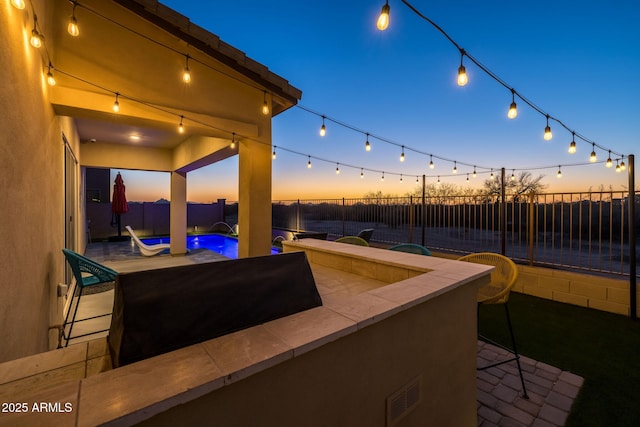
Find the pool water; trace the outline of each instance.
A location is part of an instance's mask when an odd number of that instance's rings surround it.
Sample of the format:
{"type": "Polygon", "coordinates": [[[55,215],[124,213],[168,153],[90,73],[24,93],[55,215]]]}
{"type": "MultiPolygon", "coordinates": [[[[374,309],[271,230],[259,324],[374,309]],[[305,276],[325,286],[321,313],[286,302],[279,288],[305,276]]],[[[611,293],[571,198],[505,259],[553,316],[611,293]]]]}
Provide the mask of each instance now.
{"type": "MultiPolygon", "coordinates": [[[[206,235],[187,236],[187,249],[191,250],[198,249],[207,249],[220,254],[229,258],[238,259],[238,240],[235,238],[218,234],[204,234],[206,235]]],[[[146,239],[141,239],[144,243],[150,245],[170,242],[170,238],[144,238],[146,239]]],[[[275,254],[279,252],[277,248],[272,248],[270,253],[275,254]]]]}

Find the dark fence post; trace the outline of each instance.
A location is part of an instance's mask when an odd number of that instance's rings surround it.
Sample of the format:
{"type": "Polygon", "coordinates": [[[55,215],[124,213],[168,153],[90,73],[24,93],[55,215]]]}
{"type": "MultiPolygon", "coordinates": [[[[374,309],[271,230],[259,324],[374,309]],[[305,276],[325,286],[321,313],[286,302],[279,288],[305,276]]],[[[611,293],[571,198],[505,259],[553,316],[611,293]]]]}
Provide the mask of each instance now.
{"type": "Polygon", "coordinates": [[[506,195],[505,172],[504,166],[501,170],[501,204],[500,209],[499,216],[501,220],[500,227],[501,225],[501,254],[506,256],[506,235],[507,231],[506,216],[506,195]]]}
{"type": "Polygon", "coordinates": [[[343,196],[342,201],[342,236],[345,236],[345,199],[343,196]]]}
{"type": "Polygon", "coordinates": [[[529,222],[528,226],[529,238],[529,265],[533,267],[534,256],[534,252],[535,226],[537,222],[537,218],[534,218],[535,213],[534,204],[535,197],[535,193],[532,191],[529,195],[529,222]]]}
{"type": "Polygon", "coordinates": [[[628,213],[629,217],[629,257],[630,267],[629,271],[630,281],[630,315],[631,319],[637,319],[637,307],[636,258],[635,220],[635,204],[636,204],[634,155],[630,154],[628,158],[629,193],[628,197],[629,203],[628,213]]]}
{"type": "Polygon", "coordinates": [[[422,208],[421,217],[422,221],[421,238],[421,245],[425,247],[425,238],[426,216],[426,210],[425,189],[426,177],[424,173],[422,176],[422,208]]]}
{"type": "Polygon", "coordinates": [[[413,197],[414,196],[410,195],[410,204],[409,209],[410,207],[409,216],[409,243],[413,243],[413,216],[414,218],[413,211],[413,197]]]}

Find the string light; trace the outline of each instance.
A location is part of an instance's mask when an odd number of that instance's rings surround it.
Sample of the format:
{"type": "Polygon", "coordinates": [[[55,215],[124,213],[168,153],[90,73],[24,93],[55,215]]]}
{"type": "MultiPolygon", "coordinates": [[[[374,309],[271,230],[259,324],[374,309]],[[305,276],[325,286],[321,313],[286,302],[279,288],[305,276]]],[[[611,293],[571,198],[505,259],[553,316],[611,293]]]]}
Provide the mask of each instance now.
{"type": "Polygon", "coordinates": [[[183,69],[182,78],[185,83],[190,83],[191,81],[191,74],[189,66],[189,61],[190,57],[187,53],[187,55],[185,55],[185,68],[183,69]]]}
{"type": "Polygon", "coordinates": [[[384,176],[384,171],[382,172],[381,181],[384,181],[385,177],[384,176]]]}
{"type": "Polygon", "coordinates": [[[117,91],[115,94],[115,101],[112,108],[115,113],[116,111],[116,113],[120,111],[120,105],[118,100],[119,98],[119,94],[117,91]]]}
{"type": "Polygon", "coordinates": [[[549,125],[549,115],[546,115],[546,126],[545,128],[543,138],[544,136],[544,140],[548,141],[552,139],[552,134],[551,129],[549,125]]]}
{"type": "Polygon", "coordinates": [[[612,166],[611,152],[609,149],[609,153],[608,158],[605,165],[607,168],[611,168],[612,166]]]}
{"type": "Polygon", "coordinates": [[[322,124],[319,133],[321,137],[324,137],[326,134],[325,117],[326,116],[322,116],[322,124]]]}
{"type": "Polygon", "coordinates": [[[184,118],[181,114],[180,118],[180,122],[178,128],[179,133],[182,134],[184,133],[185,129],[184,130],[183,119],[184,118]]]}
{"type": "Polygon", "coordinates": [[[72,0],[73,5],[72,14],[69,19],[68,27],[67,28],[68,32],[71,36],[76,37],[79,35],[79,29],[75,13],[76,6],[78,1],[72,0]]]}
{"type": "Polygon", "coordinates": [[[404,162],[405,160],[404,145],[402,147],[402,151],[400,157],[400,162],[404,162]]]}
{"type": "Polygon", "coordinates": [[[575,132],[572,132],[572,140],[569,147],[568,151],[571,155],[572,154],[576,153],[577,149],[575,141],[575,132]]]}
{"type": "Polygon", "coordinates": [[[437,185],[440,185],[440,176],[438,176],[437,179],[437,185]]]}
{"type": "Polygon", "coordinates": [[[420,183],[419,182],[419,176],[416,176],[416,184],[420,183]]]}
{"type": "Polygon", "coordinates": [[[467,172],[466,181],[467,182],[469,182],[469,175],[467,172]]]}
{"type": "Polygon", "coordinates": [[[370,150],[371,152],[371,146],[369,142],[369,135],[367,132],[366,136],[365,151],[369,152],[370,150]]]}
{"type": "Polygon", "coordinates": [[[558,167],[557,178],[562,178],[561,166],[559,165],[558,167]]]}
{"type": "Polygon", "coordinates": [[[54,86],[56,85],[56,81],[52,71],[53,66],[52,66],[51,62],[49,62],[47,76],[47,82],[50,86],[54,86]]]}
{"type": "Polygon", "coordinates": [[[16,8],[20,10],[24,9],[26,6],[24,0],[11,0],[11,4],[16,8]]]}
{"type": "Polygon", "coordinates": [[[363,168],[361,168],[361,172],[360,177],[362,180],[364,177],[363,168]]]}
{"type": "Polygon", "coordinates": [[[454,166],[452,170],[452,171],[453,174],[457,174],[458,170],[457,169],[457,164],[455,160],[454,162],[454,166]]]}
{"type": "Polygon", "coordinates": [[[400,183],[403,183],[403,176],[401,173],[400,178],[400,183]]]}
{"type": "Polygon", "coordinates": [[[433,170],[435,167],[435,166],[432,159],[432,155],[430,153],[430,159],[429,168],[433,170]]]}
{"type": "Polygon", "coordinates": [[[389,25],[390,21],[390,7],[387,0],[385,5],[383,5],[382,9],[377,21],[377,28],[381,31],[383,31],[387,29],[389,25]]]}
{"type": "Polygon", "coordinates": [[[616,160],[616,165],[615,170],[618,174],[619,173],[622,171],[620,164],[619,165],[618,160],[616,160]]]}
{"type": "Polygon", "coordinates": [[[490,179],[493,180],[494,178],[493,169],[491,169],[490,179]]]}
{"type": "Polygon", "coordinates": [[[595,150],[595,143],[592,143],[592,152],[591,152],[589,161],[592,163],[596,162],[597,160],[597,156],[595,150]]]}
{"type": "Polygon", "coordinates": [[[461,61],[458,70],[457,84],[460,86],[465,86],[468,82],[468,77],[466,73],[466,70],[463,64],[463,61],[465,53],[464,49],[460,49],[461,57],[461,61]]]}
{"type": "Polygon", "coordinates": [[[276,160],[277,156],[276,154],[276,150],[277,146],[274,146],[272,156],[272,160],[276,160]]]}
{"type": "Polygon", "coordinates": [[[621,170],[625,170],[626,168],[626,166],[624,162],[624,157],[623,155],[620,165],[621,170]]]}
{"type": "Polygon", "coordinates": [[[266,95],[266,91],[264,91],[264,99],[262,109],[262,113],[263,115],[267,115],[270,113],[270,109],[267,102],[266,95]]]}
{"type": "Polygon", "coordinates": [[[514,119],[518,116],[517,106],[515,102],[515,91],[512,87],[511,91],[512,95],[512,102],[510,105],[507,115],[509,119],[514,119]]]}
{"type": "Polygon", "coordinates": [[[477,177],[476,167],[474,164],[473,176],[472,174],[473,178],[475,178],[477,177]]]}
{"type": "Polygon", "coordinates": [[[42,45],[44,40],[44,36],[40,33],[38,32],[37,27],[37,17],[34,12],[34,25],[32,30],[32,34],[30,40],[30,44],[34,47],[39,49],[42,45]]]}
{"type": "Polygon", "coordinates": [[[230,148],[233,149],[237,148],[236,147],[235,134],[235,132],[232,132],[232,140],[230,144],[230,148]]]}
{"type": "Polygon", "coordinates": [[[336,174],[340,174],[339,163],[336,163],[336,174]]]}
{"type": "Polygon", "coordinates": [[[515,170],[512,170],[512,171],[511,178],[510,176],[511,181],[515,181],[515,170]]]}
{"type": "Polygon", "coordinates": [[[308,160],[307,167],[309,169],[311,169],[312,165],[310,156],[308,156],[308,160]]]}

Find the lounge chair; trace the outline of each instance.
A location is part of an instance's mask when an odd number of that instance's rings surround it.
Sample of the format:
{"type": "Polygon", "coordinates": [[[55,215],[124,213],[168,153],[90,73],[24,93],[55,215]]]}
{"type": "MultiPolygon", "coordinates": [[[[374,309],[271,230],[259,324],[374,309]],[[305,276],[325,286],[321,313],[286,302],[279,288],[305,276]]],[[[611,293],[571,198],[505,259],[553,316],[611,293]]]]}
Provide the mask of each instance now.
{"type": "Polygon", "coordinates": [[[151,256],[159,254],[165,250],[170,248],[170,243],[163,244],[147,245],[140,240],[137,236],[132,228],[127,224],[126,229],[134,240],[140,251],[144,256],[151,256]]]}
{"type": "Polygon", "coordinates": [[[361,237],[353,236],[345,236],[339,238],[335,240],[335,242],[344,243],[355,245],[364,246],[369,246],[369,245],[366,240],[362,239],[361,237]]]}
{"type": "MultiPolygon", "coordinates": [[[[91,334],[83,334],[73,338],[71,334],[75,322],[79,304],[85,288],[96,285],[115,281],[116,277],[118,273],[110,268],[102,265],[71,250],[62,248],[62,251],[71,269],[76,280],[76,286],[74,295],[79,288],[77,302],[70,323],[68,318],[72,310],[74,297],[72,294],[72,301],[64,321],[62,329],[62,338],[65,339],[65,347],[68,346],[69,339],[91,334]],[[70,324],[69,332],[66,334],[66,326],[70,324]]],[[[96,316],[89,318],[78,320],[78,322],[108,315],[112,313],[105,314],[96,316]]],[[[92,333],[103,332],[104,331],[96,331],[92,333]]]]}
{"type": "Polygon", "coordinates": [[[374,229],[370,228],[368,229],[364,229],[360,231],[357,235],[357,237],[359,237],[363,239],[367,242],[369,243],[371,238],[374,231],[374,229]]]}
{"type": "Polygon", "coordinates": [[[406,243],[402,244],[398,244],[387,249],[391,250],[409,253],[413,253],[427,256],[431,256],[431,252],[423,246],[417,244],[406,243]]]}

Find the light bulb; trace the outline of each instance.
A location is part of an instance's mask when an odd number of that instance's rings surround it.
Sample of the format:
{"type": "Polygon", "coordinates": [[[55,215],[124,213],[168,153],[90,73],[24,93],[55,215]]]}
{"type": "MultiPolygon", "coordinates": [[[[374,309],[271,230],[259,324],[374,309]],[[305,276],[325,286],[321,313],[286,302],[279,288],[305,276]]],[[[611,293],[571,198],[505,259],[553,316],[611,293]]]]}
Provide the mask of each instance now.
{"type": "Polygon", "coordinates": [[[469,182],[469,175],[467,172],[466,181],[467,182],[469,182]]]}
{"type": "Polygon", "coordinates": [[[453,174],[457,174],[458,170],[457,169],[457,164],[454,160],[454,166],[452,170],[452,172],[453,174]]]}
{"type": "Polygon", "coordinates": [[[430,155],[430,160],[429,167],[430,169],[434,169],[435,167],[435,166],[432,160],[432,155],[430,155]]]}
{"type": "Polygon", "coordinates": [[[492,180],[495,178],[493,172],[491,172],[490,177],[491,181],[492,180]]]}
{"type": "Polygon", "coordinates": [[[623,159],[620,164],[620,166],[621,170],[625,170],[626,168],[626,166],[623,159]]]}
{"type": "Polygon", "coordinates": [[[575,141],[572,141],[570,144],[568,151],[571,155],[572,154],[576,153],[577,149],[575,141]]]}
{"type": "Polygon", "coordinates": [[[472,174],[473,178],[475,178],[477,177],[476,167],[474,165],[473,176],[472,174]]]}
{"type": "Polygon", "coordinates": [[[235,133],[232,132],[232,140],[230,144],[230,148],[233,149],[235,149],[236,145],[235,137],[235,133]]]}
{"type": "Polygon", "coordinates": [[[437,180],[437,184],[440,185],[440,177],[438,176],[437,180]]]}
{"type": "Polygon", "coordinates": [[[597,160],[597,156],[595,150],[595,145],[593,145],[593,147],[592,152],[591,152],[589,161],[592,163],[596,162],[597,160]]]}
{"type": "Polygon", "coordinates": [[[312,162],[311,164],[310,156],[307,164],[307,168],[309,168],[309,170],[312,166],[312,162]]]}
{"type": "Polygon", "coordinates": [[[468,78],[467,76],[465,67],[462,65],[459,66],[458,73],[457,84],[460,86],[465,86],[468,82],[468,78]]]}
{"type": "Polygon", "coordinates": [[[50,86],[54,86],[56,85],[56,81],[54,76],[51,70],[53,65],[49,64],[47,75],[47,82],[50,86]]]}
{"type": "Polygon", "coordinates": [[[273,151],[272,156],[272,160],[276,160],[277,156],[276,153],[276,149],[275,145],[273,151]]]}
{"type": "Polygon", "coordinates": [[[557,178],[562,178],[562,173],[560,167],[560,165],[557,173],[557,178]]]}
{"type": "Polygon", "coordinates": [[[367,139],[365,146],[365,151],[367,151],[367,152],[371,151],[371,146],[368,140],[367,139]]]}
{"type": "Polygon", "coordinates": [[[40,48],[42,46],[43,38],[41,34],[34,28],[32,31],[32,35],[30,40],[30,44],[34,47],[36,48],[40,48]]]}
{"type": "Polygon", "coordinates": [[[515,175],[513,171],[510,178],[512,180],[510,181],[515,181],[515,175]]]}
{"type": "Polygon", "coordinates": [[[617,163],[616,166],[615,171],[618,173],[620,173],[622,170],[621,166],[617,163]]]}
{"type": "Polygon", "coordinates": [[[382,172],[381,181],[384,181],[385,177],[384,176],[384,172],[382,172]]]}
{"type": "Polygon", "coordinates": [[[551,129],[549,125],[548,124],[545,128],[544,132],[544,136],[543,136],[546,141],[548,141],[552,139],[552,134],[551,129]]]}
{"type": "Polygon", "coordinates": [[[336,169],[336,174],[340,174],[339,164],[338,162],[336,169]]]}
{"type": "Polygon", "coordinates": [[[360,178],[363,179],[364,177],[363,169],[361,167],[361,171],[360,178]]]}
{"type": "Polygon", "coordinates": [[[75,16],[75,11],[77,3],[76,1],[72,1],[73,5],[72,14],[69,19],[68,27],[67,28],[68,32],[71,36],[76,37],[79,35],[79,29],[76,17],[75,16]]]}
{"type": "Polygon", "coordinates": [[[612,166],[612,160],[610,156],[610,152],[611,153],[609,150],[609,155],[605,165],[607,168],[611,168],[612,166]]]}
{"type": "Polygon", "coordinates": [[[26,5],[25,4],[24,0],[11,0],[11,4],[16,8],[21,10],[25,8],[26,5]]]}
{"type": "Polygon", "coordinates": [[[389,25],[390,21],[389,12],[390,14],[390,7],[387,0],[387,3],[383,6],[380,14],[377,21],[377,28],[381,31],[383,31],[387,29],[389,25]]]}
{"type": "Polygon", "coordinates": [[[270,113],[270,109],[266,99],[266,90],[264,93],[264,99],[262,109],[262,113],[263,115],[267,115],[270,113]]]}
{"type": "Polygon", "coordinates": [[[403,176],[401,173],[400,178],[400,183],[403,183],[403,176]]]}
{"type": "Polygon", "coordinates": [[[180,122],[178,128],[179,133],[183,134],[184,133],[183,116],[180,116],[180,122]]]}
{"type": "Polygon", "coordinates": [[[404,147],[403,145],[402,150],[400,157],[400,162],[404,162],[405,160],[404,147]]]}
{"type": "Polygon", "coordinates": [[[191,79],[191,75],[189,65],[189,57],[187,54],[185,62],[185,67],[183,71],[182,78],[185,83],[190,83],[191,79]]]}
{"type": "Polygon", "coordinates": [[[509,119],[513,119],[517,117],[518,112],[517,111],[517,106],[515,102],[515,90],[511,88],[512,96],[512,102],[508,111],[507,115],[509,119]]]}
{"type": "Polygon", "coordinates": [[[420,183],[419,182],[419,178],[420,177],[416,176],[416,184],[420,183]]]}
{"type": "Polygon", "coordinates": [[[118,99],[119,97],[119,93],[116,93],[116,98],[112,108],[115,113],[116,111],[116,113],[120,111],[120,107],[118,99]]]}

